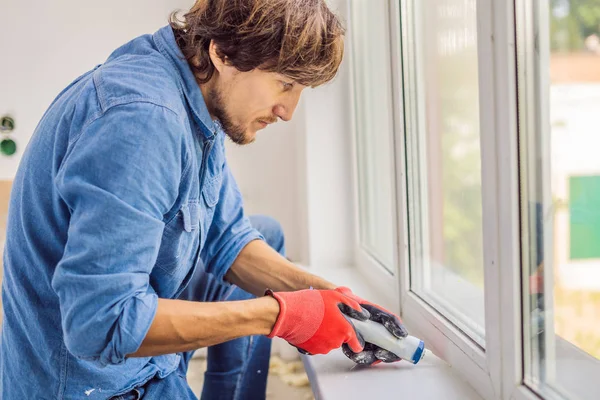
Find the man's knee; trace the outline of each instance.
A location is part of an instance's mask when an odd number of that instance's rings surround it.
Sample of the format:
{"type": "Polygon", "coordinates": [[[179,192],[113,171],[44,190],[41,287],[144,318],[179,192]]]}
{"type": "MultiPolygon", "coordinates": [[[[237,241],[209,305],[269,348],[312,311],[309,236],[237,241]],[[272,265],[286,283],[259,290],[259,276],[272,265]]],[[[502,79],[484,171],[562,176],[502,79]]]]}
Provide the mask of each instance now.
{"type": "Polygon", "coordinates": [[[252,226],[262,234],[268,244],[282,255],[285,256],[285,242],[284,233],[281,224],[274,218],[264,215],[254,215],[249,217],[252,226]]]}

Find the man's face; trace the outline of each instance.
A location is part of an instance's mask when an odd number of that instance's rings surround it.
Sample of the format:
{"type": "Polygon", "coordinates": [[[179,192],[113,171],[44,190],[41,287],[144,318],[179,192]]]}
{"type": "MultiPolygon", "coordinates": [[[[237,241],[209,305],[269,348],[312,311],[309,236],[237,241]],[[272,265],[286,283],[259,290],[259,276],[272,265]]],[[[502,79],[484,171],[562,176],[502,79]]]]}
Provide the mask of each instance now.
{"type": "Polygon", "coordinates": [[[258,69],[248,72],[241,72],[231,66],[223,66],[217,78],[208,90],[207,105],[211,114],[220,120],[224,130],[233,142],[241,145],[250,143],[254,141],[258,130],[263,129],[270,124],[277,122],[278,118],[287,121],[291,119],[300,97],[302,91],[305,87],[280,74],[272,72],[266,72],[258,69]]]}

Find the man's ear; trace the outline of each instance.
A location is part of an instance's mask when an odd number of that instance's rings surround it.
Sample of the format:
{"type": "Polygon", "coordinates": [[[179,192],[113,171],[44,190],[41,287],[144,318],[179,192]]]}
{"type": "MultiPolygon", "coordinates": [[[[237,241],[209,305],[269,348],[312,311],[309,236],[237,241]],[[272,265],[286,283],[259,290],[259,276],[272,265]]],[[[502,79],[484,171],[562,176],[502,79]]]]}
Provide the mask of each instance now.
{"type": "Polygon", "coordinates": [[[219,54],[218,49],[216,43],[212,39],[209,45],[209,55],[213,64],[215,68],[219,73],[223,73],[223,70],[225,66],[229,65],[227,58],[223,56],[223,59],[219,54]]]}

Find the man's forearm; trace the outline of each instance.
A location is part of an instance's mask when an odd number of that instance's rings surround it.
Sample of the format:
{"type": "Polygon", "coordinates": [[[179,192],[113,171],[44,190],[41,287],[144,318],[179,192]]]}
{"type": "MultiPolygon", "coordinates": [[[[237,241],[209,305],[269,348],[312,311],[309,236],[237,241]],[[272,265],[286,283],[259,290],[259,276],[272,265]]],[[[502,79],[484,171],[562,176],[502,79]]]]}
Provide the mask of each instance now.
{"type": "Polygon", "coordinates": [[[188,351],[210,346],[248,335],[267,335],[271,332],[279,314],[279,303],[272,297],[263,295],[267,288],[277,291],[294,291],[312,287],[316,289],[335,289],[335,285],[294,265],[261,240],[256,240],[249,243],[241,252],[225,277],[226,280],[259,297],[258,299],[230,302],[195,302],[180,300],[159,299],[157,312],[149,331],[140,348],[128,357],[144,357],[188,351]]]}
{"type": "Polygon", "coordinates": [[[225,277],[226,280],[257,296],[263,296],[267,288],[276,291],[292,291],[311,288],[320,289],[335,289],[335,285],[296,266],[278,253],[262,240],[256,240],[251,242],[242,250],[225,277]]]}
{"type": "Polygon", "coordinates": [[[139,349],[128,357],[144,357],[188,351],[221,343],[244,336],[255,335],[268,335],[273,328],[279,313],[279,304],[273,297],[262,297],[258,299],[240,301],[207,303],[178,300],[159,299],[157,312],[148,333],[139,349]]]}

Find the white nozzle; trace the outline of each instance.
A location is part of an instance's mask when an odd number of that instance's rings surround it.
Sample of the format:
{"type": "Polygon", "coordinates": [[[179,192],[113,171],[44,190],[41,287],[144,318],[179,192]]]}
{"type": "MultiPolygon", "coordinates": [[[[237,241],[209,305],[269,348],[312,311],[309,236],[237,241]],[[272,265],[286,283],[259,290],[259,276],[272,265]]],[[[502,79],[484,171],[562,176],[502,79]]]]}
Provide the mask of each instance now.
{"type": "Polygon", "coordinates": [[[424,343],[420,339],[413,336],[408,336],[401,339],[394,336],[381,324],[369,320],[365,321],[353,320],[352,322],[357,330],[362,336],[366,342],[372,343],[380,347],[393,353],[399,357],[414,364],[418,363],[425,355],[428,350],[424,349],[424,343]]]}

